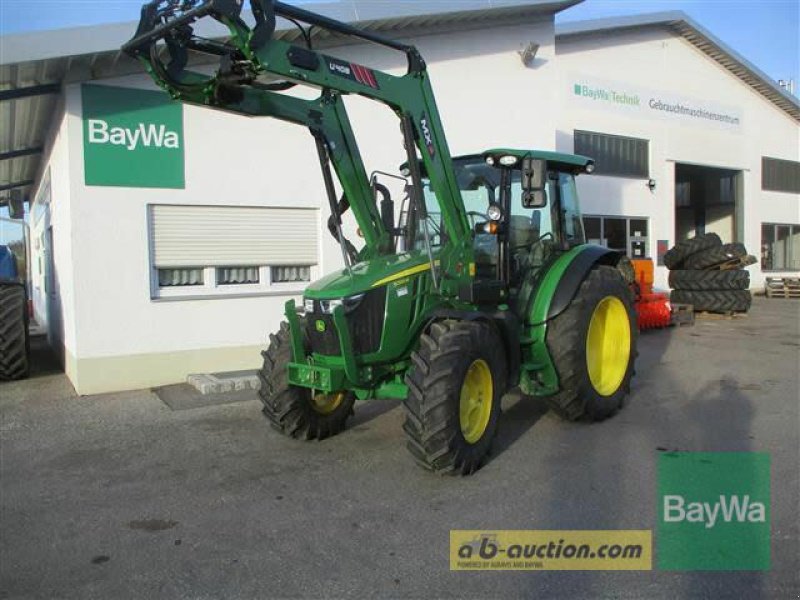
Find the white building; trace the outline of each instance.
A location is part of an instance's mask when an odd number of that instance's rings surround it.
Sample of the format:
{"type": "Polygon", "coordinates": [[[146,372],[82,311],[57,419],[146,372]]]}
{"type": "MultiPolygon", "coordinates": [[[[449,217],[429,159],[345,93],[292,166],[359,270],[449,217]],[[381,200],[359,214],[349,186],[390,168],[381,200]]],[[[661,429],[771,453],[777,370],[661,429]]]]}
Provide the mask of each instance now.
{"type": "MultiPolygon", "coordinates": [[[[306,130],[277,122],[173,104],[117,49],[136,29],[133,23],[3,37],[0,43],[0,193],[22,188],[31,200],[33,300],[37,319],[47,326],[52,345],[62,354],[66,374],[81,395],[181,382],[190,373],[255,368],[268,333],[278,326],[286,299],[299,296],[307,280],[341,267],[341,254],[326,228],[327,206],[313,142],[306,130]]],[[[310,9],[416,44],[427,60],[453,156],[499,146],[548,149],[589,154],[597,159],[597,173],[578,178],[588,238],[640,257],[659,258],[676,240],[701,231],[717,231],[726,241],[741,241],[762,261],[750,268],[754,289],[771,273],[800,275],[800,102],[682,12],[554,26],[554,15],[580,0],[511,1],[437,2],[427,9],[416,4],[358,2],[313,4],[310,9]],[[533,63],[523,64],[519,52],[531,44],[539,45],[533,63]]],[[[360,98],[347,99],[367,168],[396,172],[404,157],[397,122],[388,109],[360,98]]],[[[406,59],[381,48],[349,44],[329,52],[380,69],[402,73],[406,59]]],[[[666,288],[666,269],[657,267],[656,284],[666,288]]]]}

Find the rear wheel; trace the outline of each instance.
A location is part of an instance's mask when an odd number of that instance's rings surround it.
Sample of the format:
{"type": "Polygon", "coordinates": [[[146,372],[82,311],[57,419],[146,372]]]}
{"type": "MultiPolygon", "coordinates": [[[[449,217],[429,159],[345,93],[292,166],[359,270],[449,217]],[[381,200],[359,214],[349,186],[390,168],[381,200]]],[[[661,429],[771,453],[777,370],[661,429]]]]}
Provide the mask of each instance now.
{"type": "Polygon", "coordinates": [[[488,454],[496,432],[501,400],[505,390],[507,376],[505,357],[502,342],[492,328],[486,323],[449,320],[435,323],[421,336],[418,351],[412,354],[412,366],[405,379],[410,391],[405,402],[406,418],[404,425],[408,448],[418,463],[428,469],[442,473],[457,473],[468,475],[480,468],[488,454]]]}
{"type": "Polygon", "coordinates": [[[618,270],[607,266],[596,266],[586,277],[569,307],[552,321],[547,330],[547,345],[559,377],[561,391],[547,399],[550,408],[567,420],[586,420],[595,421],[607,418],[621,408],[628,393],[636,356],[637,326],[629,292],[618,270]]]}
{"type": "Polygon", "coordinates": [[[288,381],[288,364],[291,360],[291,348],[289,326],[284,322],[277,333],[270,336],[270,344],[267,350],[262,353],[264,360],[259,376],[261,387],[258,393],[264,406],[263,411],[274,428],[288,436],[299,439],[323,439],[341,432],[345,427],[346,421],[353,412],[354,394],[348,391],[330,393],[316,392],[306,388],[290,385],[288,381]]]}
{"type": "Polygon", "coordinates": [[[10,284],[0,284],[0,380],[15,380],[27,377],[29,369],[26,296],[24,287],[19,284],[14,283],[10,284]]]}

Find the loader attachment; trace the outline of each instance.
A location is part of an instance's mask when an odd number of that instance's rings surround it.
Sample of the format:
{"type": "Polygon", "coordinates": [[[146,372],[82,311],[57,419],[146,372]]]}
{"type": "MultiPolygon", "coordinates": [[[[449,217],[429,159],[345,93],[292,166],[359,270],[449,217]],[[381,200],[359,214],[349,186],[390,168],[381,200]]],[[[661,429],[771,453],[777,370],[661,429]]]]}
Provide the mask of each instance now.
{"type": "MultiPolygon", "coordinates": [[[[257,51],[268,46],[274,34],[278,16],[286,19],[299,27],[307,48],[311,48],[310,28],[315,27],[335,34],[354,37],[404,52],[408,58],[410,74],[424,71],[425,65],[416,48],[371,33],[288,4],[271,0],[248,0],[255,25],[251,27],[245,21],[242,14],[245,0],[153,0],[142,7],[140,22],[133,38],[121,47],[124,52],[145,62],[167,86],[179,90],[188,86],[196,89],[216,79],[234,74],[239,76],[239,81],[249,73],[252,82],[260,69],[257,51]],[[219,56],[220,65],[216,76],[200,82],[194,74],[185,73],[190,51],[219,56]],[[195,23],[206,17],[210,17],[225,26],[230,31],[230,38],[225,41],[195,35],[195,23]],[[160,41],[166,45],[167,60],[161,58],[160,41]],[[310,26],[305,29],[300,22],[310,26]]],[[[298,48],[293,59],[301,69],[318,67],[308,63],[316,58],[298,48]]],[[[294,85],[281,82],[265,88],[277,91],[294,85]]]]}

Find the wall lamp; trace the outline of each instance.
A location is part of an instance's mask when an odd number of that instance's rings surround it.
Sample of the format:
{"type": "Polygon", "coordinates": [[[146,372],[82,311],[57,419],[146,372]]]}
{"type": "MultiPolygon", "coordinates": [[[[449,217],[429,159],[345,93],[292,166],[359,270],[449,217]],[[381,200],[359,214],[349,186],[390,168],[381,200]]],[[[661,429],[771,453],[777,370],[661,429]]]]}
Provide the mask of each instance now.
{"type": "Polygon", "coordinates": [[[524,66],[530,68],[533,66],[536,55],[540,47],[539,44],[534,43],[530,42],[521,50],[518,53],[524,66]]]}
{"type": "Polygon", "coordinates": [[[656,180],[652,178],[648,180],[647,185],[647,186],[651,192],[655,191],[656,187],[656,180]]]}

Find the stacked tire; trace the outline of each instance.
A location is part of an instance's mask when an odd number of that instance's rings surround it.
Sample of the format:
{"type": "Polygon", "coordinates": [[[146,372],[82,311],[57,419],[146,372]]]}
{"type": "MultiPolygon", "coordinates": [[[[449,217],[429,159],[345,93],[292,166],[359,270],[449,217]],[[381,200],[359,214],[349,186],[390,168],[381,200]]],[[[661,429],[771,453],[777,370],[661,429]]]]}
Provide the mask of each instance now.
{"type": "Polygon", "coordinates": [[[669,284],[672,289],[670,298],[672,303],[687,304],[693,305],[695,311],[720,312],[748,312],[752,302],[752,297],[749,291],[749,273],[743,268],[747,263],[747,250],[741,243],[724,244],[716,233],[709,233],[679,242],[664,255],[664,263],[670,271],[669,284]],[[723,264],[726,268],[720,269],[723,264]]]}

